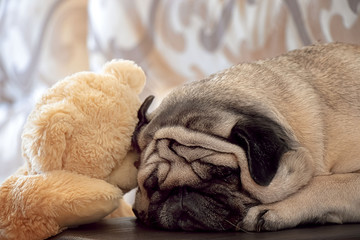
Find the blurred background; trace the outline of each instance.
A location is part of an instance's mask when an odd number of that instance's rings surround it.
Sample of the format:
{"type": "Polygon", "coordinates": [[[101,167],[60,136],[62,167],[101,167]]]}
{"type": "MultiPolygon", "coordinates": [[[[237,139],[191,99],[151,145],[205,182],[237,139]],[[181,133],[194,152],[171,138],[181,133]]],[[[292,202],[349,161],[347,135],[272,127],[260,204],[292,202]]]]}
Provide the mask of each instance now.
{"type": "Polygon", "coordinates": [[[141,96],[142,100],[151,93],[156,96],[155,107],[164,96],[175,87],[186,82],[198,80],[205,76],[238,63],[271,57],[290,50],[314,43],[340,41],[360,44],[360,0],[215,0],[45,0],[0,0],[0,183],[24,163],[21,154],[21,136],[23,125],[36,100],[43,91],[62,78],[75,72],[88,70],[98,71],[106,61],[116,58],[131,59],[143,68],[147,76],[147,84],[141,96]]]}

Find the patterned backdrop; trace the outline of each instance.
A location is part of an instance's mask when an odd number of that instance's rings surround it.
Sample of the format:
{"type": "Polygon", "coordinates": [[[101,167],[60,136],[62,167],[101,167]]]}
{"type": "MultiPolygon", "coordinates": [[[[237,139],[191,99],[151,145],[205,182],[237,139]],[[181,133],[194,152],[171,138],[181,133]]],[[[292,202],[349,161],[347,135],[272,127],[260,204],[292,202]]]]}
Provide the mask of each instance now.
{"type": "Polygon", "coordinates": [[[35,101],[44,90],[65,76],[78,71],[90,70],[97,71],[105,61],[115,58],[122,58],[134,60],[145,70],[148,80],[141,99],[152,93],[156,96],[156,105],[173,88],[185,82],[200,79],[207,75],[241,62],[271,57],[289,50],[314,43],[337,41],[360,43],[360,0],[270,0],[266,1],[256,0],[124,0],[46,0],[1,0],[0,5],[0,183],[22,164],[20,140],[23,125],[35,101]]]}

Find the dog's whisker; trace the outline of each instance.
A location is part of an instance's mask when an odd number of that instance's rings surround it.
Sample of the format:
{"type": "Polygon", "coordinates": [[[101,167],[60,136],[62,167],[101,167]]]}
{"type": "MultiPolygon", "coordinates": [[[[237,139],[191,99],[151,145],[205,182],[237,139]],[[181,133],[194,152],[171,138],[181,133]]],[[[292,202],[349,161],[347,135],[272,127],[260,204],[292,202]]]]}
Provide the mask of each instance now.
{"type": "Polygon", "coordinates": [[[247,231],[239,226],[241,222],[236,223],[238,224],[233,223],[230,221],[226,219],[224,220],[232,226],[235,227],[235,231],[241,231],[247,233],[251,233],[247,231]]]}

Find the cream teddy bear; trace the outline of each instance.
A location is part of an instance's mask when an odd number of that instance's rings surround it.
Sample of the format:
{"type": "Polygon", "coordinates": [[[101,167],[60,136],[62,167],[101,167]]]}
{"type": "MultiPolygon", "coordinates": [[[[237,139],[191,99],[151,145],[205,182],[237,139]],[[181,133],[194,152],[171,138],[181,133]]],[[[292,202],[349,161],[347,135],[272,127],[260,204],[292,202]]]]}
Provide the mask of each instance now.
{"type": "Polygon", "coordinates": [[[27,120],[22,136],[22,149],[25,160],[25,165],[0,185],[0,239],[44,239],[57,234],[69,227],[96,221],[110,214],[114,216],[132,216],[131,207],[122,200],[123,194],[136,186],[136,176],[137,170],[134,165],[137,156],[130,151],[131,137],[137,122],[137,111],[140,105],[139,94],[144,86],[145,80],[144,72],[131,61],[120,60],[110,62],[105,65],[101,73],[84,72],[75,74],[60,81],[47,91],[37,103],[27,120]]]}

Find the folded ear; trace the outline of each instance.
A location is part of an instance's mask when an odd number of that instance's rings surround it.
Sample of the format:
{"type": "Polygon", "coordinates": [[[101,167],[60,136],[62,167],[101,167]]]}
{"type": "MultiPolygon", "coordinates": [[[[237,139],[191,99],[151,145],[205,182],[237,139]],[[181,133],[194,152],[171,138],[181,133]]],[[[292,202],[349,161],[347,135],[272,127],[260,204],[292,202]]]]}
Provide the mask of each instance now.
{"type": "Polygon", "coordinates": [[[248,165],[251,176],[256,183],[262,186],[268,186],[277,172],[280,160],[283,154],[291,149],[291,139],[287,134],[284,128],[269,118],[261,116],[251,116],[249,119],[238,121],[233,128],[230,135],[230,141],[243,148],[247,155],[248,165]]]}
{"type": "Polygon", "coordinates": [[[149,122],[146,115],[149,108],[154,99],[154,97],[153,95],[149,95],[144,101],[140,107],[137,114],[139,121],[138,126],[140,127],[148,123],[149,122]]]}
{"type": "Polygon", "coordinates": [[[154,99],[154,97],[153,95],[149,95],[144,101],[140,107],[137,115],[139,120],[137,125],[133,134],[132,141],[132,145],[134,148],[134,149],[139,151],[139,147],[137,141],[137,137],[139,133],[141,128],[145,125],[149,123],[149,119],[148,121],[146,114],[147,114],[147,111],[154,99]]]}

